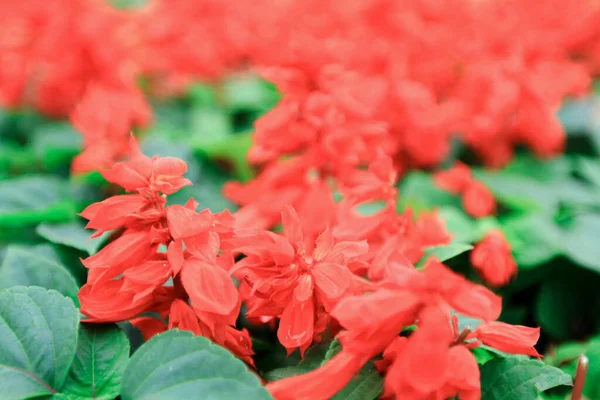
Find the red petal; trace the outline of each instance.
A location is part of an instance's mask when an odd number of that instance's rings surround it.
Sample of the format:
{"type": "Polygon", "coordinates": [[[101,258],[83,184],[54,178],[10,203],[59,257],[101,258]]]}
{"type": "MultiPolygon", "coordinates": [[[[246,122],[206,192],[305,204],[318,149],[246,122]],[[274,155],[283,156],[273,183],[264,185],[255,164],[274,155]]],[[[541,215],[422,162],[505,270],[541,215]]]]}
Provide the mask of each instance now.
{"type": "Polygon", "coordinates": [[[302,246],[303,242],[303,238],[300,220],[295,210],[291,206],[287,206],[281,213],[282,219],[282,223],[285,235],[290,241],[292,243],[298,247],[302,246]]]}
{"type": "Polygon", "coordinates": [[[314,333],[314,305],[312,295],[306,302],[301,302],[293,298],[291,303],[284,311],[281,318],[277,334],[279,340],[283,346],[290,350],[304,345],[308,342],[312,341],[314,333]]]}
{"type": "Polygon", "coordinates": [[[312,274],[315,280],[315,284],[320,292],[327,298],[330,300],[334,300],[340,298],[346,291],[350,285],[351,273],[348,268],[339,264],[331,263],[318,263],[312,270],[312,274]]]}
{"type": "Polygon", "coordinates": [[[151,317],[140,317],[130,320],[130,323],[138,329],[142,334],[144,338],[144,341],[147,341],[155,335],[164,332],[167,328],[164,322],[158,319],[151,317]]]}
{"type": "Polygon", "coordinates": [[[182,241],[181,240],[177,240],[170,243],[168,247],[167,253],[167,257],[172,270],[174,276],[178,274],[182,267],[184,260],[182,241]]]}
{"type": "Polygon", "coordinates": [[[174,239],[179,239],[194,236],[204,232],[213,226],[214,218],[210,210],[206,209],[198,213],[191,210],[180,205],[171,205],[166,211],[169,228],[170,232],[174,239]]]}
{"type": "Polygon", "coordinates": [[[223,315],[229,315],[236,308],[239,295],[237,289],[227,273],[220,267],[193,259],[185,261],[181,273],[181,277],[183,285],[190,297],[193,307],[202,311],[223,315]]]}

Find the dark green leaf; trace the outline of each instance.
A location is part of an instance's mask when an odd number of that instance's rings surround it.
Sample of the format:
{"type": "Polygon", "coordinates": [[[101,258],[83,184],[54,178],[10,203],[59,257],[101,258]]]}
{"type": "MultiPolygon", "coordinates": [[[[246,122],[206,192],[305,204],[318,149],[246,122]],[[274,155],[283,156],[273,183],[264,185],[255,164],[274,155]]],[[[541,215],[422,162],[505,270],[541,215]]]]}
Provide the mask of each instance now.
{"type": "Polygon", "coordinates": [[[58,224],[53,224],[43,223],[37,226],[36,231],[42,237],[53,243],[71,247],[86,252],[90,255],[95,254],[101,246],[103,242],[110,233],[106,233],[98,238],[89,239],[93,231],[85,230],[83,224],[76,221],[58,224]]]}
{"type": "Polygon", "coordinates": [[[377,370],[373,362],[368,362],[359,372],[358,376],[354,377],[341,391],[331,398],[331,400],[370,400],[377,399],[383,390],[384,379],[377,370]]]}
{"type": "Polygon", "coordinates": [[[77,399],[99,399],[111,400],[117,397],[120,392],[121,379],[129,357],[129,343],[123,331],[115,325],[81,324],[79,330],[79,335],[76,356],[61,392],[77,399]]]}
{"type": "Polygon", "coordinates": [[[77,328],[79,321],[79,315],[72,301],[64,297],[55,291],[50,291],[37,287],[15,287],[10,289],[0,291],[0,386],[2,399],[25,399],[54,393],[61,388],[67,377],[69,369],[75,356],[77,341],[77,328]]]}
{"type": "Polygon", "coordinates": [[[0,289],[4,289],[19,285],[28,286],[39,286],[49,289],[53,289],[68,297],[73,298],[77,303],[77,295],[79,288],[73,277],[66,268],[55,259],[47,258],[46,246],[18,246],[14,245],[8,247],[5,257],[0,268],[0,289]]]}
{"type": "Polygon", "coordinates": [[[41,222],[61,222],[70,220],[75,217],[75,205],[68,197],[68,183],[53,176],[31,175],[0,182],[0,227],[6,227],[37,224],[41,222]]]}
{"type": "Polygon", "coordinates": [[[489,400],[535,400],[539,398],[539,394],[549,389],[564,385],[572,385],[572,378],[559,369],[545,364],[541,361],[518,357],[493,359],[481,366],[481,389],[482,399],[489,400]]]}
{"type": "Polygon", "coordinates": [[[194,336],[191,332],[171,330],[154,337],[142,346],[132,357],[123,376],[121,396],[123,400],[135,400],[139,399],[150,400],[192,399],[201,394],[203,400],[217,400],[226,398],[251,400],[272,398],[254,374],[250,372],[245,364],[223,348],[212,343],[204,337],[194,336]]]}

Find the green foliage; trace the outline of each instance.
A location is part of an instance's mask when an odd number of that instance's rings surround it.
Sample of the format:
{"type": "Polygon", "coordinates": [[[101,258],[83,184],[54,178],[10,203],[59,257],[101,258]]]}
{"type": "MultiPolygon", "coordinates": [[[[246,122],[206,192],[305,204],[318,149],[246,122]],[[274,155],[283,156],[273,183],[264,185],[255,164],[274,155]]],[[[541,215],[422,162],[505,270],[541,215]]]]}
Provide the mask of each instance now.
{"type": "Polygon", "coordinates": [[[229,398],[233,399],[240,398],[251,400],[257,399],[270,399],[271,397],[255,375],[249,371],[245,364],[224,349],[212,343],[206,338],[195,336],[190,332],[171,330],[153,338],[142,346],[133,356],[124,373],[121,396],[123,400],[149,399],[158,400],[196,398],[200,392],[205,400],[229,398]]]}
{"type": "Polygon", "coordinates": [[[80,324],[79,335],[75,360],[71,366],[63,391],[67,397],[75,399],[88,399],[111,400],[117,397],[120,392],[121,379],[129,358],[129,343],[123,331],[115,325],[80,324]]]}
{"type": "Polygon", "coordinates": [[[37,234],[53,243],[73,248],[85,252],[90,255],[95,254],[100,248],[108,235],[107,233],[97,238],[89,239],[93,232],[85,229],[83,224],[79,222],[73,221],[68,223],[55,224],[43,223],[37,226],[36,230],[37,234]]]}
{"type": "Polygon", "coordinates": [[[75,205],[69,195],[69,188],[67,182],[51,175],[28,175],[0,182],[0,228],[4,228],[27,225],[35,225],[42,222],[62,222],[72,220],[75,215],[75,205]]]}
{"type": "Polygon", "coordinates": [[[437,258],[439,261],[443,262],[455,257],[472,249],[473,247],[472,245],[464,243],[452,243],[445,246],[437,246],[428,248],[425,253],[421,259],[421,263],[425,262],[428,258],[433,257],[437,258]]]}
{"type": "Polygon", "coordinates": [[[549,366],[537,360],[512,357],[495,359],[485,363],[481,368],[481,390],[483,399],[496,400],[537,400],[540,394],[550,389],[564,385],[572,385],[571,377],[559,369],[549,366]]]}
{"type": "Polygon", "coordinates": [[[12,245],[7,248],[5,256],[0,268],[0,289],[6,289],[11,287],[20,285],[27,286],[39,286],[48,289],[53,289],[77,302],[77,294],[79,287],[70,272],[56,259],[52,249],[45,245],[39,246],[20,246],[12,245]],[[50,258],[47,256],[50,252],[50,258]]]}
{"type": "Polygon", "coordinates": [[[52,394],[59,391],[65,382],[76,352],[79,316],[73,302],[54,291],[50,291],[37,287],[19,287],[0,291],[0,377],[0,399],[23,399],[52,394]]]}
{"type": "MultiPolygon", "coordinates": [[[[383,377],[377,370],[371,360],[360,370],[356,377],[349,382],[345,387],[331,398],[337,400],[369,400],[376,399],[383,390],[383,377]]],[[[326,363],[341,350],[341,343],[336,339],[326,345],[316,345],[310,348],[306,353],[304,359],[297,365],[275,369],[265,374],[265,378],[269,381],[274,381],[285,378],[306,373],[318,368],[326,363]]]]}

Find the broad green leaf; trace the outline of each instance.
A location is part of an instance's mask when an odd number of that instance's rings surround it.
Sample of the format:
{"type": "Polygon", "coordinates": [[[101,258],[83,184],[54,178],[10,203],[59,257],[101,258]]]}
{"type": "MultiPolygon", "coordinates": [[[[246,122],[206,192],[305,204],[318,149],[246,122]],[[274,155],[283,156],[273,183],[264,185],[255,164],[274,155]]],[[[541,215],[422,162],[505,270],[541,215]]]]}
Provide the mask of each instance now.
{"type": "Polygon", "coordinates": [[[398,207],[399,211],[403,211],[407,208],[412,208],[417,213],[423,210],[428,210],[445,205],[451,205],[457,208],[461,208],[461,202],[459,197],[449,193],[435,186],[431,174],[419,171],[414,171],[407,174],[400,183],[399,188],[399,198],[398,207]]]}
{"type": "Polygon", "coordinates": [[[541,361],[519,357],[511,357],[509,358],[499,358],[485,363],[481,368],[481,391],[482,399],[491,400],[537,400],[540,393],[555,387],[566,385],[572,385],[571,377],[559,369],[545,364],[541,361]]]}
{"type": "Polygon", "coordinates": [[[68,183],[50,175],[29,175],[0,182],[0,227],[8,227],[37,224],[41,222],[61,222],[73,219],[76,213],[74,204],[68,195],[68,183]]]}
{"type": "Polygon", "coordinates": [[[272,398],[257,378],[242,361],[236,358],[225,349],[212,343],[204,337],[194,336],[191,332],[171,330],[154,337],[139,348],[128,363],[123,377],[121,396],[123,400],[151,400],[192,399],[201,394],[203,400],[215,400],[227,398],[251,400],[272,398]]]}
{"type": "Polygon", "coordinates": [[[340,341],[336,338],[331,343],[325,355],[321,364],[323,364],[329,360],[339,352],[342,348],[340,341]]]}
{"type": "Polygon", "coordinates": [[[516,156],[503,170],[503,173],[508,173],[522,175],[529,177],[541,182],[551,182],[568,177],[571,171],[571,160],[564,156],[555,158],[551,160],[542,160],[530,154],[524,154],[516,156]]]}
{"type": "Polygon", "coordinates": [[[72,125],[67,122],[48,122],[37,127],[33,134],[31,146],[36,158],[41,161],[48,170],[54,170],[60,167],[68,167],[72,158],[80,152],[82,147],[82,136],[76,132],[72,125]]]}
{"type": "Polygon", "coordinates": [[[314,370],[323,364],[327,358],[333,356],[337,346],[334,341],[330,343],[324,343],[311,346],[306,352],[303,359],[298,363],[299,364],[273,369],[263,375],[268,382],[278,380],[292,376],[302,374],[314,370]]]}
{"type": "MultiPolygon", "coordinates": [[[[368,362],[359,372],[357,376],[350,381],[341,391],[331,398],[333,400],[369,400],[376,399],[383,390],[383,378],[377,370],[372,362],[368,362]]],[[[329,345],[324,354],[323,353],[324,346],[316,346],[307,351],[304,360],[296,366],[285,367],[276,369],[266,373],[265,378],[269,381],[274,381],[309,372],[325,364],[341,350],[341,345],[338,339],[334,339],[329,345]]]]}
{"type": "Polygon", "coordinates": [[[62,389],[62,393],[76,399],[86,399],[111,400],[117,397],[120,392],[121,379],[129,357],[129,343],[125,334],[120,328],[113,324],[106,325],[90,324],[81,324],[79,328],[79,335],[76,355],[68,376],[62,389]]]}
{"type": "Polygon", "coordinates": [[[252,168],[248,163],[246,155],[252,144],[252,137],[250,132],[233,135],[228,135],[223,137],[212,135],[199,136],[191,146],[200,154],[213,160],[224,161],[232,165],[234,174],[237,179],[245,181],[255,176],[252,168]]]}
{"type": "Polygon", "coordinates": [[[546,213],[553,213],[558,206],[557,194],[547,185],[533,178],[514,173],[481,171],[482,170],[474,170],[475,176],[486,184],[498,200],[513,209],[526,212],[537,211],[542,211],[546,213]]]}
{"type": "Polygon", "coordinates": [[[446,261],[459,255],[472,249],[474,249],[472,245],[464,243],[453,243],[443,246],[437,246],[431,247],[426,249],[424,254],[419,263],[420,266],[425,263],[427,259],[431,257],[435,257],[441,262],[446,261]]]}
{"type": "Polygon", "coordinates": [[[370,400],[377,399],[383,390],[384,378],[377,370],[374,364],[370,361],[360,370],[358,376],[354,377],[344,388],[331,398],[331,400],[370,400]]]}
{"type": "Polygon", "coordinates": [[[246,110],[266,111],[273,107],[278,101],[280,96],[273,84],[253,75],[246,75],[242,76],[235,76],[225,81],[222,86],[222,99],[224,106],[233,111],[246,110]]]}
{"type": "Polygon", "coordinates": [[[84,225],[76,221],[66,223],[56,224],[43,223],[37,226],[36,231],[42,237],[53,243],[71,247],[86,252],[90,255],[96,254],[108,234],[106,233],[100,237],[89,239],[93,231],[85,230],[84,225]]]}
{"type": "Polygon", "coordinates": [[[465,243],[473,243],[479,239],[476,227],[477,223],[461,209],[449,206],[444,206],[439,208],[439,214],[446,224],[446,230],[451,234],[454,241],[465,243]]]}
{"type": "Polygon", "coordinates": [[[542,264],[561,254],[563,246],[561,239],[562,233],[560,229],[549,216],[542,214],[526,214],[526,215],[506,220],[502,225],[502,230],[506,236],[512,247],[513,253],[520,268],[534,267],[542,264]]]}
{"type": "Polygon", "coordinates": [[[591,183],[595,185],[596,187],[600,187],[600,162],[596,159],[580,157],[577,160],[576,164],[578,172],[591,183]]]}
{"type": "Polygon", "coordinates": [[[77,294],[79,289],[77,284],[73,277],[63,265],[55,259],[48,258],[47,253],[43,251],[47,247],[43,246],[19,246],[13,245],[8,247],[6,254],[0,268],[0,289],[4,289],[19,285],[26,286],[39,286],[48,289],[53,289],[77,302],[77,294]]]}
{"type": "Polygon", "coordinates": [[[598,244],[598,238],[600,238],[600,215],[596,214],[578,214],[568,228],[563,233],[561,240],[563,244],[564,253],[572,260],[579,264],[596,272],[600,272],[600,247],[598,244]]]}
{"type": "Polygon", "coordinates": [[[495,358],[494,353],[491,352],[481,347],[477,347],[472,349],[471,350],[471,351],[479,365],[483,365],[489,361],[493,360],[495,358]]]}
{"type": "Polygon", "coordinates": [[[59,391],[66,379],[75,355],[77,343],[77,329],[79,321],[79,315],[72,301],[55,291],[49,291],[39,287],[16,287],[0,291],[0,393],[3,399],[23,399],[52,394],[59,391]]]}

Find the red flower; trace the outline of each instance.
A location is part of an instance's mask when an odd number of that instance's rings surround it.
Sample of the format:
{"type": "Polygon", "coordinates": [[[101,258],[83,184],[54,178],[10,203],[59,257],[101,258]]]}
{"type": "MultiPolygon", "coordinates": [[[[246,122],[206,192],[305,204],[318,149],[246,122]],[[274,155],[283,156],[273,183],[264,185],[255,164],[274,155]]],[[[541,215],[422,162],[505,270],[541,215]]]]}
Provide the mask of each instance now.
{"type": "Polygon", "coordinates": [[[512,354],[522,354],[540,358],[541,356],[534,347],[539,339],[540,333],[540,328],[533,328],[517,325],[512,325],[495,321],[488,321],[480,324],[477,328],[470,336],[470,338],[476,338],[484,344],[495,348],[501,351],[512,354]]]}
{"type": "Polygon", "coordinates": [[[308,253],[301,224],[297,214],[293,208],[289,207],[282,213],[282,219],[285,237],[266,232],[251,233],[247,236],[229,240],[227,249],[234,253],[242,253],[248,256],[236,264],[236,272],[251,285],[252,301],[252,308],[247,311],[250,318],[269,316],[280,318],[278,333],[279,340],[290,352],[299,347],[302,354],[325,327],[321,319],[327,320],[327,314],[345,293],[359,290],[367,283],[354,276],[348,266],[349,262],[367,252],[368,248],[365,242],[336,242],[330,230],[326,229],[317,239],[314,251],[308,253]]]}
{"type": "Polygon", "coordinates": [[[506,285],[517,272],[517,265],[511,253],[511,247],[504,235],[499,229],[493,229],[487,233],[483,239],[477,244],[471,253],[470,258],[472,265],[479,271],[486,282],[494,286],[501,286],[506,285]]]}
{"type": "Polygon", "coordinates": [[[460,162],[456,162],[452,168],[436,172],[433,176],[435,184],[441,188],[449,192],[457,195],[463,193],[471,182],[473,178],[472,177],[471,171],[468,166],[460,162]]]}
{"type": "Polygon", "coordinates": [[[463,206],[466,212],[474,217],[479,218],[491,215],[496,212],[496,201],[491,192],[481,181],[474,180],[468,184],[462,195],[462,200],[463,206]]]}

